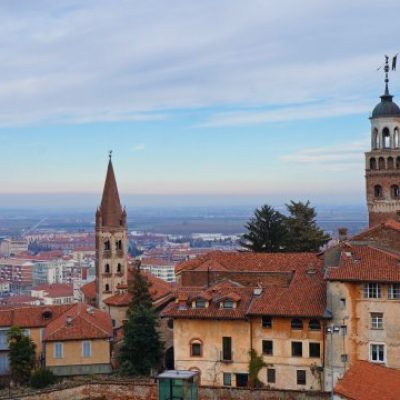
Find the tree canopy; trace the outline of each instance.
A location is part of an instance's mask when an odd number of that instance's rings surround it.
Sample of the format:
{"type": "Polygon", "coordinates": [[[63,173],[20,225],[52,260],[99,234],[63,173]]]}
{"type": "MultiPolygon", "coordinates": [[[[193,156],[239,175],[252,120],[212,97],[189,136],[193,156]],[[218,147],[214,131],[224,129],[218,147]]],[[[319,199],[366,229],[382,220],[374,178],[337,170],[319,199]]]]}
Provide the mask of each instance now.
{"type": "Polygon", "coordinates": [[[322,229],[317,226],[315,209],[311,206],[309,201],[304,203],[291,201],[290,203],[285,205],[287,210],[286,216],[277,211],[269,205],[263,205],[260,209],[256,209],[253,216],[245,226],[247,231],[242,237],[241,245],[248,250],[256,252],[300,252],[317,251],[331,239],[322,229]]]}
{"type": "Polygon", "coordinates": [[[12,379],[20,383],[24,383],[28,382],[32,371],[35,366],[36,359],[35,358],[35,345],[31,338],[27,335],[24,332],[21,328],[14,326],[8,331],[9,355],[9,362],[12,379]]]}
{"type": "Polygon", "coordinates": [[[163,346],[158,331],[158,318],[152,306],[152,300],[149,290],[150,284],[140,272],[139,268],[135,268],[133,284],[130,289],[133,295],[132,299],[127,312],[127,320],[124,325],[124,339],[119,353],[120,369],[122,374],[140,376],[149,376],[152,369],[158,368],[161,362],[163,346]]]}

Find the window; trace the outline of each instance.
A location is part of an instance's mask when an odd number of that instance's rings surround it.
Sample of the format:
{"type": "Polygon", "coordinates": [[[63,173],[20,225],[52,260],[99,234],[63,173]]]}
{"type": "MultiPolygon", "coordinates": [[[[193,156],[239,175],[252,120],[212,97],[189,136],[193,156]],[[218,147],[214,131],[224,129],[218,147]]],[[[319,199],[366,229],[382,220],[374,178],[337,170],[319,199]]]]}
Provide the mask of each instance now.
{"type": "Polygon", "coordinates": [[[297,384],[300,385],[306,385],[306,370],[297,370],[297,384]]]}
{"type": "Polygon", "coordinates": [[[385,345],[383,344],[370,344],[370,361],[373,362],[385,362],[385,345]]]}
{"type": "Polygon", "coordinates": [[[386,126],[384,129],[383,127],[382,136],[383,148],[390,148],[391,145],[390,140],[390,133],[388,128],[386,126]]]}
{"type": "Polygon", "coordinates": [[[63,343],[57,342],[55,343],[54,344],[54,358],[63,358],[63,343]]]}
{"type": "Polygon", "coordinates": [[[123,241],[120,240],[116,241],[116,250],[122,250],[122,242],[123,241]]]}
{"type": "Polygon", "coordinates": [[[376,170],[377,166],[376,163],[376,159],[372,157],[370,160],[370,169],[372,170],[376,170]]]}
{"type": "Polygon", "coordinates": [[[394,161],[393,157],[388,157],[387,162],[387,168],[390,169],[394,169],[394,161]]]}
{"type": "Polygon", "coordinates": [[[233,360],[232,359],[232,338],[230,337],[223,337],[222,340],[222,360],[229,361],[233,360]]]}
{"type": "Polygon", "coordinates": [[[312,358],[320,358],[320,343],[309,342],[309,357],[312,358]]]}
{"type": "Polygon", "coordinates": [[[167,321],[167,325],[168,329],[172,330],[174,325],[174,323],[173,319],[168,319],[167,321]]]}
{"type": "Polygon", "coordinates": [[[262,348],[263,354],[269,355],[273,355],[273,341],[269,340],[263,340],[262,343],[262,348]]]}
{"type": "Polygon", "coordinates": [[[398,199],[400,197],[400,193],[399,186],[397,185],[392,185],[391,188],[391,198],[394,199],[398,199]]]}
{"type": "Polygon", "coordinates": [[[371,329],[383,329],[383,313],[371,313],[371,329]]]}
{"type": "Polygon", "coordinates": [[[223,385],[226,386],[231,386],[232,382],[232,378],[231,373],[223,373],[223,385]]]}
{"type": "Polygon", "coordinates": [[[89,341],[83,341],[82,344],[82,356],[85,357],[91,357],[91,342],[89,341]]]}
{"type": "Polygon", "coordinates": [[[231,300],[226,300],[222,302],[221,303],[221,308],[228,309],[233,309],[234,302],[231,300]]]}
{"type": "Polygon", "coordinates": [[[237,373],[236,376],[236,386],[239,387],[247,387],[248,383],[248,374],[246,373],[237,373]]]}
{"type": "Polygon", "coordinates": [[[110,266],[111,265],[107,264],[105,266],[105,273],[110,273],[110,266]]]}
{"type": "Polygon", "coordinates": [[[373,142],[372,145],[373,149],[378,149],[379,147],[379,137],[378,130],[376,127],[373,132],[372,141],[373,142]]]}
{"type": "Polygon", "coordinates": [[[110,291],[110,287],[109,284],[105,284],[105,292],[109,292],[110,291]]]}
{"type": "Polygon", "coordinates": [[[292,349],[292,356],[297,357],[302,357],[303,354],[302,349],[302,342],[293,342],[291,343],[292,349]]]}
{"type": "Polygon", "coordinates": [[[270,383],[275,383],[276,381],[276,370],[272,368],[268,368],[267,371],[267,382],[270,383]]]}
{"type": "Polygon", "coordinates": [[[374,197],[377,198],[381,198],[383,197],[383,193],[382,186],[380,185],[375,185],[374,188],[374,197]]]}
{"type": "Polygon", "coordinates": [[[303,329],[303,321],[300,319],[299,319],[296,318],[291,320],[291,328],[296,330],[300,330],[303,329]]]}
{"type": "Polygon", "coordinates": [[[265,328],[272,328],[272,318],[268,316],[263,316],[262,319],[262,327],[265,328]]]}
{"type": "Polygon", "coordinates": [[[309,330],[317,331],[321,330],[321,328],[320,321],[315,319],[311,319],[309,322],[309,330]]]}
{"type": "Polygon", "coordinates": [[[203,299],[196,299],[195,302],[195,308],[206,308],[206,301],[203,299]]]}
{"type": "Polygon", "coordinates": [[[388,298],[391,299],[400,299],[400,284],[391,284],[389,287],[388,294],[388,298]]]}
{"type": "Polygon", "coordinates": [[[364,297],[367,298],[380,298],[381,296],[381,289],[379,283],[368,283],[364,285],[364,297]]]}
{"type": "Polygon", "coordinates": [[[385,161],[383,157],[379,157],[378,162],[379,171],[380,170],[384,170],[385,168],[385,161]]]}
{"type": "Polygon", "coordinates": [[[191,356],[196,357],[201,357],[202,355],[202,342],[199,340],[193,340],[190,345],[190,351],[191,356]]]}
{"type": "Polygon", "coordinates": [[[343,309],[344,308],[346,307],[346,298],[340,298],[340,303],[343,309]]]}
{"type": "Polygon", "coordinates": [[[111,249],[110,241],[108,240],[107,239],[104,243],[104,250],[106,251],[110,251],[111,249]]]}

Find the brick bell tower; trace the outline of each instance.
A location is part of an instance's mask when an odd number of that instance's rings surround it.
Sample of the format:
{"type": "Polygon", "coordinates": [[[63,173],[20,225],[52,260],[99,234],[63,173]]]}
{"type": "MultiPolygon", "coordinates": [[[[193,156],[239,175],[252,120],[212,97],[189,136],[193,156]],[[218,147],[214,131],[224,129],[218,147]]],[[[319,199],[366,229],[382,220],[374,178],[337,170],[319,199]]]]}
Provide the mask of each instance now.
{"type": "Polygon", "coordinates": [[[96,297],[97,307],[101,309],[106,309],[104,300],[118,292],[117,286],[127,286],[128,261],[127,218],[126,211],[121,206],[118,190],[112,163],[110,151],[108,166],[101,204],[96,213],[96,230],[95,234],[96,240],[96,297]]]}
{"type": "MultiPolygon", "coordinates": [[[[400,214],[400,146],[399,140],[400,120],[400,109],[398,105],[393,102],[393,97],[389,92],[388,82],[389,62],[389,58],[385,56],[386,60],[384,65],[385,79],[385,89],[384,94],[380,96],[381,100],[373,110],[370,118],[371,124],[371,151],[365,153],[366,169],[366,183],[367,201],[369,216],[369,226],[372,227],[385,221],[391,218],[398,219],[400,214]]],[[[396,59],[393,59],[392,69],[395,69],[396,59]]]]}

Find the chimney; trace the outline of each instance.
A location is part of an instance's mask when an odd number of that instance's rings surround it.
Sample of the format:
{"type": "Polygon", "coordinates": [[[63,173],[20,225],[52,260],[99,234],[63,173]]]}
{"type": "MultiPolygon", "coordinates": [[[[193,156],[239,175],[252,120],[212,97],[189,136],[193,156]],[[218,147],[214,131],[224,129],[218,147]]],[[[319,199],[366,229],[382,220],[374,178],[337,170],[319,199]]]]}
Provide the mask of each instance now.
{"type": "Polygon", "coordinates": [[[72,322],[73,320],[71,316],[67,316],[66,321],[66,325],[68,326],[72,326],[72,322]]]}
{"type": "Polygon", "coordinates": [[[348,229],[345,227],[341,227],[338,229],[339,241],[340,242],[342,242],[347,240],[348,238],[348,229]]]}

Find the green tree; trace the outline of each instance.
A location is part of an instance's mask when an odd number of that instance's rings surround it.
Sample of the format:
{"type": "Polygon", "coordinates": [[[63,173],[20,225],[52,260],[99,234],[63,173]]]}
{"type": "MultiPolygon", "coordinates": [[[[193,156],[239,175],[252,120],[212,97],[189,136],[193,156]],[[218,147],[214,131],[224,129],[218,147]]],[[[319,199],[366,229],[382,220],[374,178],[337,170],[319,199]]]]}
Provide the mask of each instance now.
{"type": "Polygon", "coordinates": [[[255,210],[254,215],[246,225],[247,232],[242,237],[241,244],[244,248],[256,252],[279,252],[283,250],[283,248],[287,234],[286,226],[284,222],[285,218],[282,214],[275,210],[270,205],[265,205],[258,209],[255,210]]]}
{"type": "Polygon", "coordinates": [[[35,350],[36,346],[30,337],[24,334],[23,330],[20,327],[12,326],[8,333],[9,353],[9,362],[12,379],[20,383],[24,383],[28,382],[32,371],[35,366],[35,350]]]}
{"type": "Polygon", "coordinates": [[[287,229],[287,234],[285,242],[286,251],[297,252],[317,251],[330,240],[330,236],[317,226],[316,221],[316,215],[315,208],[310,206],[310,202],[308,201],[304,203],[300,201],[298,202],[291,201],[290,203],[286,205],[289,215],[285,220],[285,224],[287,229]]]}
{"type": "Polygon", "coordinates": [[[151,296],[149,291],[150,285],[149,283],[140,272],[139,267],[134,270],[133,284],[130,289],[133,296],[127,312],[127,320],[124,325],[124,338],[119,354],[120,370],[123,375],[150,376],[151,369],[155,369],[159,367],[161,362],[163,346],[157,329],[159,324],[158,317],[152,306],[151,296]]]}
{"type": "Polygon", "coordinates": [[[267,365],[264,361],[262,356],[258,355],[256,351],[252,348],[249,352],[250,359],[249,364],[249,386],[253,388],[262,386],[262,382],[260,381],[258,377],[259,373],[263,367],[266,367],[267,365]]]}

